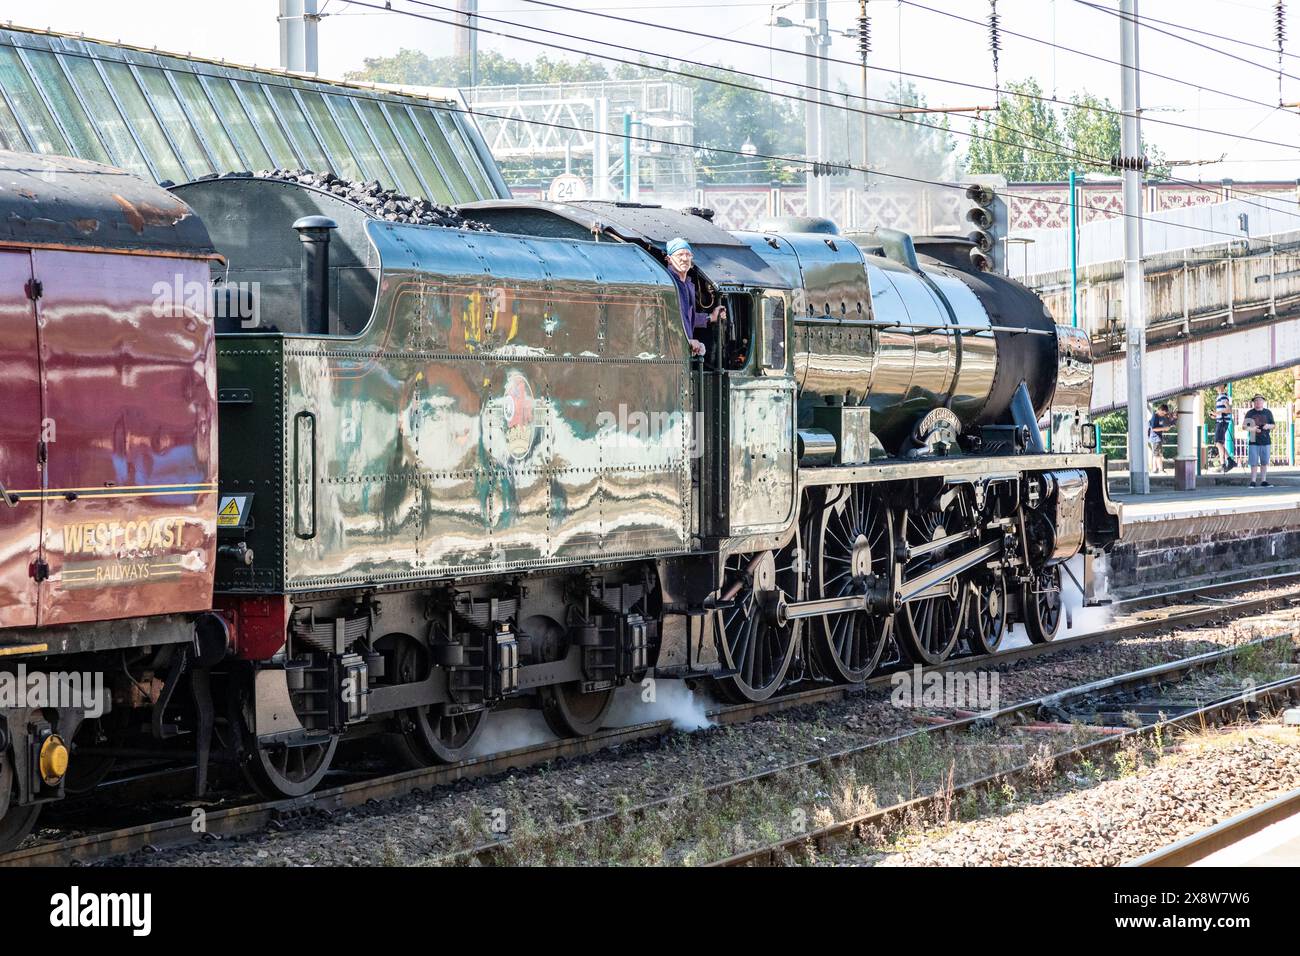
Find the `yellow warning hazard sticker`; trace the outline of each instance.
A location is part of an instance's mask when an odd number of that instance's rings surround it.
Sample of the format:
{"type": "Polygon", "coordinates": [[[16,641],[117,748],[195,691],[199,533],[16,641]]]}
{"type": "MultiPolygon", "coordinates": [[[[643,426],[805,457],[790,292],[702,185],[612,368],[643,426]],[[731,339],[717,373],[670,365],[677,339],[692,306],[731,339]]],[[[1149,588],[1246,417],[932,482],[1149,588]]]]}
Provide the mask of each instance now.
{"type": "Polygon", "coordinates": [[[249,495],[236,495],[234,496],[224,496],[220,498],[217,522],[219,527],[239,527],[244,525],[244,517],[248,507],[249,495]]]}

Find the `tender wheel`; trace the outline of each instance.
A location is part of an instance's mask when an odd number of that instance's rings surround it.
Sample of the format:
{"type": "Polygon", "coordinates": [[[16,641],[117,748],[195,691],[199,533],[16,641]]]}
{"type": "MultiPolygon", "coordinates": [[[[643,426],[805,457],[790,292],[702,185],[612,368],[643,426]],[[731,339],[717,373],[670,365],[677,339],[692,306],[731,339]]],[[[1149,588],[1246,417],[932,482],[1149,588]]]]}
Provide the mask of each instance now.
{"type": "Polygon", "coordinates": [[[114,768],[117,762],[115,757],[80,752],[80,748],[108,742],[100,719],[90,718],[82,722],[75,735],[67,773],[63,781],[66,794],[83,795],[92,792],[114,768]]]}
{"type": "MultiPolygon", "coordinates": [[[[392,738],[393,753],[407,766],[417,769],[437,764],[452,763],[465,759],[486,724],[486,710],[482,708],[457,714],[445,714],[443,705],[428,705],[398,712],[395,717],[400,732],[392,738]]],[[[408,635],[393,635],[380,639],[379,646],[390,655],[389,664],[393,683],[409,683],[426,680],[429,670],[428,654],[424,646],[408,635]]]]}
{"type": "Polygon", "coordinates": [[[1004,577],[1000,574],[980,580],[972,580],[966,585],[969,593],[968,599],[967,636],[972,652],[979,654],[993,654],[998,650],[1005,636],[1007,624],[1007,590],[1004,577]]]}
{"type": "Polygon", "coordinates": [[[782,551],[731,555],[726,561],[717,598],[722,607],[713,614],[714,637],[723,665],[737,673],[718,680],[717,684],[724,696],[736,702],[765,700],[777,691],[785,680],[798,644],[800,629],[798,620],[779,625],[769,610],[783,591],[789,600],[802,599],[802,552],[798,534],[782,551]]]}
{"type": "Polygon", "coordinates": [[[41,811],[42,804],[22,806],[17,805],[17,784],[10,755],[5,753],[0,755],[0,852],[6,852],[18,846],[31,832],[41,811]]]}
{"type": "Polygon", "coordinates": [[[1056,565],[1040,571],[1035,580],[1025,588],[1023,603],[1027,635],[1032,643],[1048,643],[1058,635],[1063,616],[1061,567],[1056,565]]]}
{"type": "MultiPolygon", "coordinates": [[[[292,744],[259,742],[252,729],[251,687],[246,689],[242,711],[241,732],[245,758],[242,762],[242,768],[247,779],[258,792],[268,799],[292,798],[305,795],[317,787],[329,770],[339,742],[338,735],[325,735],[292,744]]],[[[308,698],[319,694],[307,694],[308,698]]]]}
{"type": "MultiPolygon", "coordinates": [[[[959,638],[968,595],[968,588],[955,583],[944,594],[909,602],[902,607],[900,649],[913,663],[934,664],[942,662],[951,654],[959,638]]],[[[964,497],[956,492],[942,510],[919,512],[905,511],[900,521],[906,543],[910,547],[933,542],[966,529],[971,523],[964,497]]],[[[917,576],[958,554],[942,547],[907,561],[904,572],[904,579],[917,576]]],[[[957,548],[970,547],[970,542],[965,540],[957,548]]]]}
{"type": "MultiPolygon", "coordinates": [[[[891,582],[893,571],[893,519],[890,510],[871,495],[868,485],[847,486],[814,520],[811,538],[811,598],[830,598],[865,594],[877,580],[891,582]]],[[[818,664],[833,678],[852,683],[863,681],[875,670],[893,633],[894,616],[858,612],[850,614],[828,615],[811,623],[810,642],[818,664]]]]}
{"type": "Polygon", "coordinates": [[[552,731],[562,737],[577,737],[586,736],[600,730],[614,700],[614,687],[599,691],[582,692],[577,682],[543,686],[539,691],[543,715],[552,731]]]}
{"type": "Polygon", "coordinates": [[[259,747],[252,741],[250,758],[245,764],[245,772],[251,784],[265,797],[272,799],[303,796],[316,788],[329,770],[338,742],[338,736],[332,736],[321,742],[295,746],[277,745],[259,747]]]}

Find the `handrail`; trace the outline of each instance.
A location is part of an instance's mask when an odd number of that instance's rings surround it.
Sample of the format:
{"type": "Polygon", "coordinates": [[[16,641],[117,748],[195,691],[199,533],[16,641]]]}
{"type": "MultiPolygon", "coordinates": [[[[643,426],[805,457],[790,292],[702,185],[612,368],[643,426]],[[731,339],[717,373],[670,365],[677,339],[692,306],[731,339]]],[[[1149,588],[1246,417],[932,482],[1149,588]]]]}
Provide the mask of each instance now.
{"type": "Polygon", "coordinates": [[[795,316],[794,321],[795,326],[815,327],[819,326],[834,327],[917,330],[926,333],[959,334],[957,333],[1003,332],[1011,334],[1054,335],[1054,331],[1024,327],[992,325],[975,327],[952,325],[909,323],[887,320],[861,319],[825,315],[821,316],[795,316]]]}

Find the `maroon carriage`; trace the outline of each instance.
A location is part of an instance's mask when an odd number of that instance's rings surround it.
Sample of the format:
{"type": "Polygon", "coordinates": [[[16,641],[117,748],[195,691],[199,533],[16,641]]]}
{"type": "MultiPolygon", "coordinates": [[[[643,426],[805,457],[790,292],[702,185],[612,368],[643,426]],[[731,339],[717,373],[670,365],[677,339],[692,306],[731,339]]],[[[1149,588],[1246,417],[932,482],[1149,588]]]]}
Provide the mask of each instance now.
{"type": "MultiPolygon", "coordinates": [[[[129,670],[137,695],[157,700],[194,648],[195,614],[210,607],[216,544],[216,384],[212,322],[208,310],[209,260],[216,258],[204,226],[186,205],[161,188],[107,166],[66,158],[0,152],[0,682],[0,830],[0,846],[29,828],[43,802],[60,797],[68,783],[68,745],[80,727],[111,718],[112,700],[104,674],[129,670]]],[[[105,762],[86,760],[86,774],[105,762]]]]}

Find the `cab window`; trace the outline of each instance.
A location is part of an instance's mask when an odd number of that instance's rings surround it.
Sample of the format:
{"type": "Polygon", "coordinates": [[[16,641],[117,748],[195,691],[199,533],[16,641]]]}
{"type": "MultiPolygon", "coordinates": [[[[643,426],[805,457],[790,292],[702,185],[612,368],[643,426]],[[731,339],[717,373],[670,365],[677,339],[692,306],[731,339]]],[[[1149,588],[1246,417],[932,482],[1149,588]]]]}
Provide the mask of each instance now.
{"type": "Polygon", "coordinates": [[[764,369],[784,371],[786,364],[786,344],[787,304],[784,294],[769,292],[762,297],[762,309],[761,365],[764,369]]]}
{"type": "Polygon", "coordinates": [[[748,365],[753,349],[753,303],[750,295],[745,293],[729,293],[725,298],[727,314],[722,344],[722,363],[724,368],[731,371],[744,370],[748,365]]]}

